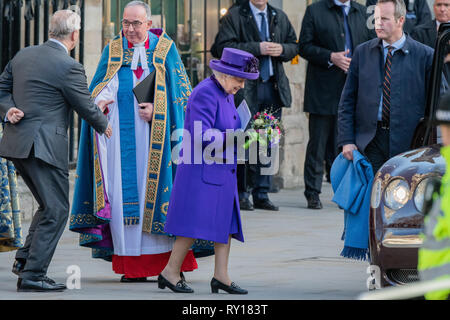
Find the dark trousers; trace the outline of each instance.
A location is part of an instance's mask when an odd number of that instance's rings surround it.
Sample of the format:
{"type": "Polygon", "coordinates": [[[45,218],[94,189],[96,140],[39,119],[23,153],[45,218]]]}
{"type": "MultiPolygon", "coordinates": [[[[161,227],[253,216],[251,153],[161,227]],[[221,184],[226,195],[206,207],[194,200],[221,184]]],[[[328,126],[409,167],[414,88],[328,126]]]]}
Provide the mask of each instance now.
{"type": "Polygon", "coordinates": [[[329,144],[330,137],[337,137],[337,128],[336,123],[337,117],[334,115],[327,115],[309,114],[309,139],[307,147],[304,168],[305,197],[309,197],[320,195],[322,185],[324,169],[324,162],[326,159],[327,150],[328,148],[328,158],[335,158],[337,151],[335,139],[331,139],[331,144],[329,144]]]}
{"type": "MultiPolygon", "coordinates": [[[[238,165],[237,172],[239,199],[248,199],[251,191],[253,197],[253,201],[268,199],[268,193],[272,185],[272,175],[261,175],[261,168],[270,167],[272,163],[262,164],[259,160],[259,155],[257,164],[250,164],[247,162],[244,164],[238,165]]],[[[259,112],[267,111],[271,113],[277,118],[281,119],[282,109],[282,104],[280,100],[278,91],[275,88],[274,78],[264,83],[260,82],[258,85],[258,106],[259,112]]],[[[270,148],[268,151],[270,156],[270,148]]]]}
{"type": "Polygon", "coordinates": [[[378,125],[375,137],[367,146],[364,151],[364,153],[368,159],[372,166],[374,174],[375,175],[376,173],[384,163],[390,159],[389,152],[389,129],[384,129],[379,125],[378,125]]]}
{"type": "Polygon", "coordinates": [[[12,159],[15,166],[38,203],[39,207],[33,217],[24,246],[17,251],[16,255],[16,259],[25,259],[26,263],[24,269],[20,274],[19,278],[37,280],[45,276],[58,242],[65,228],[68,219],[69,211],[69,186],[68,171],[57,168],[48,164],[41,160],[34,157],[34,152],[32,151],[28,159],[12,159]]]}

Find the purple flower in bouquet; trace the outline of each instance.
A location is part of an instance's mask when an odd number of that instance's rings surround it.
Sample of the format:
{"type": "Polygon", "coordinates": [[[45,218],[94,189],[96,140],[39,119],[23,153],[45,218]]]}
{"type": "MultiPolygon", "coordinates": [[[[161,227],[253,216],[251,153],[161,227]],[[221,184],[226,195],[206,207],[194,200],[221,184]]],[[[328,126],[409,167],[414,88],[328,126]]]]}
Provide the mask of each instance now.
{"type": "Polygon", "coordinates": [[[270,113],[265,111],[263,112],[259,112],[254,116],[250,126],[254,131],[250,133],[250,139],[245,143],[244,148],[248,149],[252,143],[258,141],[261,145],[265,146],[269,143],[270,147],[279,143],[282,135],[282,126],[281,121],[274,116],[270,113]]]}

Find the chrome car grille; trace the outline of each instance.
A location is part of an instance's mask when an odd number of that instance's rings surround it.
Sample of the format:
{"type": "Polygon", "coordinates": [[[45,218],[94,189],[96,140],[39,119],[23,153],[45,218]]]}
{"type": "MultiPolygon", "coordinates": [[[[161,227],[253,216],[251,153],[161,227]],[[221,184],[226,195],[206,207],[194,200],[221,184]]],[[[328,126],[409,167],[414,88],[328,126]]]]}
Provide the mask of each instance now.
{"type": "Polygon", "coordinates": [[[419,275],[417,270],[415,269],[390,269],[392,270],[388,270],[387,275],[391,280],[397,283],[402,284],[406,284],[419,281],[419,275]]]}

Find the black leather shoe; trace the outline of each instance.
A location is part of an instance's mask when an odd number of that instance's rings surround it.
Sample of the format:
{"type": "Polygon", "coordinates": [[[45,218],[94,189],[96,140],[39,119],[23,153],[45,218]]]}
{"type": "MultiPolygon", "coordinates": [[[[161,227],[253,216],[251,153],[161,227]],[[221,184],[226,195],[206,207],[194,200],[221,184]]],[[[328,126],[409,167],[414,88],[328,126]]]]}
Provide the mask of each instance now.
{"type": "Polygon", "coordinates": [[[312,197],[307,197],[308,207],[310,209],[322,209],[323,207],[321,202],[319,196],[310,196],[312,197]]]}
{"type": "Polygon", "coordinates": [[[158,288],[163,289],[166,287],[177,293],[193,293],[194,291],[193,289],[188,286],[186,282],[182,280],[178,281],[176,285],[171,284],[171,283],[160,274],[158,277],[158,288]]]}
{"type": "Polygon", "coordinates": [[[252,204],[249,199],[241,199],[239,200],[240,210],[250,211],[254,211],[254,208],[252,204]]]}
{"type": "Polygon", "coordinates": [[[254,208],[259,209],[274,211],[278,211],[280,209],[272,203],[269,199],[263,199],[265,200],[260,200],[254,201],[254,208]]]}
{"type": "Polygon", "coordinates": [[[63,284],[59,284],[48,278],[45,277],[40,280],[19,279],[17,283],[17,291],[20,292],[60,292],[66,289],[66,286],[63,284]]]}
{"type": "Polygon", "coordinates": [[[12,272],[17,275],[19,275],[22,270],[24,269],[26,261],[25,259],[16,259],[14,263],[12,268],[12,272]]]}
{"type": "Polygon", "coordinates": [[[233,282],[232,282],[230,286],[226,285],[214,278],[212,278],[211,283],[211,289],[212,293],[218,293],[219,289],[225,291],[230,294],[248,294],[248,291],[239,287],[238,285],[233,282]]]}

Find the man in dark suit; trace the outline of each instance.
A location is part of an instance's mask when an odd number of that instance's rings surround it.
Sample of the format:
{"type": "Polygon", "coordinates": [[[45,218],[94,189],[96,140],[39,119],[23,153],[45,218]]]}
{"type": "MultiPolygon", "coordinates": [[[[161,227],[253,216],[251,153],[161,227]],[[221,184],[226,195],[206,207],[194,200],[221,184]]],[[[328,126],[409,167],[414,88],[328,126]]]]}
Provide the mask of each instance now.
{"type": "MultiPolygon", "coordinates": [[[[405,2],[406,10],[405,21],[403,29],[407,34],[410,34],[416,26],[428,23],[432,20],[432,16],[428,5],[427,0],[406,0],[405,2]]],[[[377,2],[377,0],[366,0],[366,5],[369,11],[371,6],[374,6],[377,2]]]]}
{"type": "Polygon", "coordinates": [[[24,247],[18,250],[12,271],[20,276],[17,285],[18,291],[52,291],[65,289],[65,285],[56,283],[45,275],[60,237],[64,230],[69,213],[68,146],[67,132],[71,109],[74,110],[98,132],[110,137],[112,132],[107,120],[102,111],[111,101],[101,101],[98,106],[93,103],[89,93],[83,66],[69,56],[69,52],[75,47],[79,37],[80,16],[69,10],[56,11],[52,17],[49,30],[50,40],[42,45],[23,49],[8,63],[0,78],[0,116],[6,121],[3,137],[0,143],[0,156],[11,160],[29,188],[40,206],[34,215],[24,247]]]}
{"type": "MultiPolygon", "coordinates": [[[[289,83],[282,64],[291,60],[297,55],[296,33],[286,15],[282,10],[273,7],[268,4],[268,0],[246,0],[240,5],[234,5],[222,19],[212,50],[214,57],[220,58],[222,52],[225,47],[235,48],[249,52],[258,58],[260,62],[260,79],[247,81],[245,88],[235,95],[235,103],[237,107],[245,99],[253,116],[260,111],[267,110],[280,119],[282,112],[282,107],[290,107],[292,101],[289,83]]],[[[272,184],[272,176],[260,174],[262,167],[270,167],[270,163],[264,165],[260,163],[254,164],[238,165],[238,187],[241,210],[253,210],[253,206],[256,208],[275,211],[279,208],[269,200],[268,194],[272,184]],[[252,187],[253,205],[249,200],[250,185],[252,187]]]]}
{"type": "Polygon", "coordinates": [[[416,26],[411,33],[411,36],[416,40],[433,48],[435,47],[435,43],[437,39],[439,25],[442,23],[446,23],[450,21],[450,0],[435,0],[433,7],[435,19],[429,21],[421,25],[416,26]]]}
{"type": "MultiPolygon", "coordinates": [[[[435,16],[435,19],[428,22],[419,26],[415,27],[411,33],[412,38],[433,48],[434,49],[438,34],[438,31],[440,24],[450,22],[450,0],[436,0],[434,3],[433,8],[435,16]]],[[[447,82],[449,82],[450,72],[450,53],[445,56],[445,65],[443,71],[447,82]]]]}
{"type": "Polygon", "coordinates": [[[374,173],[390,158],[409,149],[416,126],[424,115],[428,84],[432,67],[433,49],[414,40],[403,32],[406,10],[403,0],[379,0],[375,9],[375,30],[378,37],[359,46],[355,51],[339,106],[338,121],[338,145],[343,147],[343,154],[348,160],[353,160],[353,150],[357,149],[366,155],[372,165],[374,173]]]}
{"type": "MultiPolygon", "coordinates": [[[[323,170],[328,138],[336,136],[336,117],[338,104],[354,48],[361,43],[370,39],[370,32],[366,25],[366,16],[365,7],[354,1],[343,2],[336,0],[322,0],[307,7],[303,21],[299,41],[299,55],[308,61],[304,98],[304,111],[309,113],[309,137],[304,168],[305,196],[308,202],[308,208],[321,210],[322,206],[319,196],[323,179],[323,170]]],[[[331,141],[333,160],[337,152],[336,141],[331,141]]]]}

